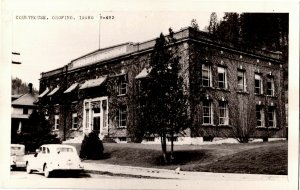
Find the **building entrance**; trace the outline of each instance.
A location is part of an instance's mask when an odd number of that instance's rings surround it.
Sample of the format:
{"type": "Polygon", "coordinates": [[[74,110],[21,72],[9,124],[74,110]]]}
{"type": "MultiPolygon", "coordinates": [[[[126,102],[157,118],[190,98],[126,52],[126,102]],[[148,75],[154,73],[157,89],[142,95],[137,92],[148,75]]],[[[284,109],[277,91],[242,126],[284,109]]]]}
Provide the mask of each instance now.
{"type": "Polygon", "coordinates": [[[98,133],[100,138],[107,134],[108,132],[108,120],[107,122],[108,116],[107,118],[108,112],[107,97],[101,97],[93,99],[88,99],[84,100],[84,118],[83,122],[84,128],[84,132],[87,133],[94,131],[98,133]]]}

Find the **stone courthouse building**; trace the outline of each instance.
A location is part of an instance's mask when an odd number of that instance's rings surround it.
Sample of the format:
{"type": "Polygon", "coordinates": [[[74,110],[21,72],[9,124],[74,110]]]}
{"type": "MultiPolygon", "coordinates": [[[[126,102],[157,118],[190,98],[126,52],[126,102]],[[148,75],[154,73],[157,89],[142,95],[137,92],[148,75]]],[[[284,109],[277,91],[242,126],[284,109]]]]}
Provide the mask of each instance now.
{"type": "MultiPolygon", "coordinates": [[[[286,138],[286,129],[284,79],[284,64],[288,63],[282,59],[280,52],[272,52],[243,46],[217,40],[205,32],[197,31],[192,28],[185,28],[173,34],[178,41],[169,48],[179,47],[181,71],[189,96],[189,111],[192,121],[191,127],[176,138],[177,143],[199,143],[218,138],[234,137],[233,128],[247,130],[254,128],[251,138],[286,138]]],[[[41,73],[40,83],[39,106],[53,126],[53,132],[58,133],[62,139],[77,141],[81,140],[84,135],[92,131],[98,131],[101,138],[111,139],[117,142],[133,142],[137,139],[135,135],[139,127],[138,112],[140,83],[146,80],[151,69],[149,65],[151,53],[155,44],[155,39],[139,43],[126,43],[100,49],[75,59],[63,66],[54,70],[41,73]]],[[[159,142],[155,136],[145,136],[142,142],[159,142]]]]}

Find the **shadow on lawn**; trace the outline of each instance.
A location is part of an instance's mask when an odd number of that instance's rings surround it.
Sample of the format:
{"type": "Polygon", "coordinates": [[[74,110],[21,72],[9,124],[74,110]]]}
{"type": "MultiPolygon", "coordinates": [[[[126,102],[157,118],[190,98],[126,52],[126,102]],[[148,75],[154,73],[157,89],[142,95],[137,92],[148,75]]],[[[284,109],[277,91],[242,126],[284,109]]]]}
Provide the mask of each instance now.
{"type": "Polygon", "coordinates": [[[206,150],[179,150],[181,151],[176,151],[173,153],[174,157],[174,161],[173,159],[171,163],[170,160],[170,153],[168,153],[168,159],[169,163],[164,163],[163,156],[158,156],[160,157],[156,158],[156,165],[184,165],[188,163],[195,162],[201,162],[201,161],[209,159],[211,156],[211,154],[206,150]]]}

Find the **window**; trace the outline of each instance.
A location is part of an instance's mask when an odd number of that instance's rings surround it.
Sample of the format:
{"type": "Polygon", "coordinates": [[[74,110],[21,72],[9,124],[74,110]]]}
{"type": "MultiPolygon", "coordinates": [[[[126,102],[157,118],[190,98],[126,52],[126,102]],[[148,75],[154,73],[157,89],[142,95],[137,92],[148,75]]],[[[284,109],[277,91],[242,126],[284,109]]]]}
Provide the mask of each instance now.
{"type": "Polygon", "coordinates": [[[218,87],[222,89],[226,89],[227,87],[227,82],[226,69],[222,67],[218,67],[218,87]]]}
{"type": "Polygon", "coordinates": [[[28,114],[28,108],[23,108],[23,114],[28,114]]]}
{"type": "Polygon", "coordinates": [[[54,130],[58,130],[59,128],[59,115],[55,115],[55,121],[54,126],[54,130]]]}
{"type": "Polygon", "coordinates": [[[228,112],[228,107],[227,102],[222,101],[220,102],[219,103],[219,124],[222,125],[228,125],[229,121],[228,112]]]}
{"type": "Polygon", "coordinates": [[[212,109],[212,105],[210,101],[204,101],[203,104],[203,124],[212,124],[212,116],[213,114],[212,109]]]}
{"type": "Polygon", "coordinates": [[[73,113],[72,116],[72,129],[77,129],[78,125],[78,122],[77,113],[73,113]]]}
{"type": "Polygon", "coordinates": [[[267,78],[267,95],[272,96],[274,96],[274,78],[270,76],[270,77],[267,78]]]}
{"type": "Polygon", "coordinates": [[[263,90],[262,81],[261,75],[255,74],[255,94],[263,94],[263,90]]]}
{"type": "Polygon", "coordinates": [[[263,107],[259,105],[256,105],[256,126],[259,127],[264,127],[264,120],[263,107]]]}
{"type": "Polygon", "coordinates": [[[238,91],[245,92],[246,90],[246,82],[245,75],[245,71],[240,71],[239,69],[237,78],[238,84],[238,91]]]}
{"type": "Polygon", "coordinates": [[[211,86],[211,69],[209,65],[207,65],[203,64],[202,67],[202,86],[209,87],[211,86]]]}
{"type": "Polygon", "coordinates": [[[268,127],[274,127],[275,129],[276,125],[276,116],[274,107],[270,107],[272,106],[268,107],[268,127]]]}
{"type": "Polygon", "coordinates": [[[127,110],[126,106],[121,106],[118,111],[117,117],[119,118],[117,118],[118,122],[118,127],[122,128],[126,127],[127,121],[127,110]]]}
{"type": "Polygon", "coordinates": [[[146,142],[154,142],[155,138],[153,137],[145,137],[146,142]]]}
{"type": "Polygon", "coordinates": [[[127,92],[127,82],[125,74],[123,77],[122,75],[119,79],[118,90],[119,95],[125,95],[127,92]]]}
{"type": "Polygon", "coordinates": [[[120,137],[118,138],[120,142],[126,142],[127,141],[126,137],[120,137]]]}

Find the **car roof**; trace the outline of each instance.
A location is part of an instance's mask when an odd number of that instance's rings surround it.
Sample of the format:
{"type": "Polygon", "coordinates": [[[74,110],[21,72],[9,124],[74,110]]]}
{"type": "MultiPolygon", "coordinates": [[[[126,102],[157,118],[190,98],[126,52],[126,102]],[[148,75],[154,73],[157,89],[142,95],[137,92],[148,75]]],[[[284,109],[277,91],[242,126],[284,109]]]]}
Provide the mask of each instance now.
{"type": "Polygon", "coordinates": [[[19,144],[11,144],[11,146],[16,147],[25,147],[25,145],[19,144]]]}

